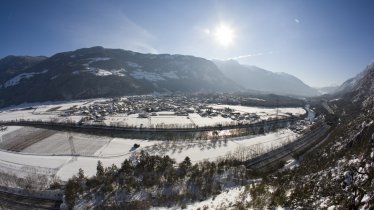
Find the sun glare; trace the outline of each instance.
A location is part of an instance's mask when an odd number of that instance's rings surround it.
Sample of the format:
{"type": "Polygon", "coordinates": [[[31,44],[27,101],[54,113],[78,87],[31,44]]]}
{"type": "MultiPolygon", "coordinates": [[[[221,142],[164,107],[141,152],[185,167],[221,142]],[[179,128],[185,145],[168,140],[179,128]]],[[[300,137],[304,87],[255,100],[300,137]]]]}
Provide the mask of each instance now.
{"type": "Polygon", "coordinates": [[[216,40],[219,44],[226,47],[232,44],[233,42],[234,36],[234,32],[232,28],[227,25],[223,24],[221,24],[215,28],[214,33],[213,33],[216,40]]]}

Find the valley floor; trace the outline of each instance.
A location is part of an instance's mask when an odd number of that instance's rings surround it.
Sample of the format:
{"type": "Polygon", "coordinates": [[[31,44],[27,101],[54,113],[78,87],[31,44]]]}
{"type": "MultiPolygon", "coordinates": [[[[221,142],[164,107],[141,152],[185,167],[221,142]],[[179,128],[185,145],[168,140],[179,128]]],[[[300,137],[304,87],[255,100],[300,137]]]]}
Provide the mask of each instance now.
{"type": "Polygon", "coordinates": [[[79,168],[83,169],[86,175],[90,176],[95,174],[97,162],[100,160],[104,166],[109,166],[113,164],[120,166],[124,159],[133,158],[142,150],[154,155],[167,155],[179,162],[181,162],[186,156],[190,157],[192,162],[198,162],[204,160],[214,160],[230,155],[234,155],[241,149],[245,148],[251,150],[255,153],[260,154],[295,140],[299,135],[288,129],[283,129],[263,135],[239,137],[235,138],[211,140],[171,141],[145,140],[102,137],[77,133],[56,132],[37,142],[24,148],[18,152],[14,152],[3,150],[13,141],[24,132],[30,132],[31,128],[25,129],[25,127],[9,127],[9,132],[3,136],[3,140],[0,144],[0,159],[1,171],[13,173],[24,177],[31,173],[50,175],[56,175],[63,180],[67,180],[73,175],[77,173],[79,168]],[[134,144],[138,144],[141,146],[136,149],[133,148],[134,144]],[[69,142],[68,137],[71,137],[73,146],[69,142]],[[17,135],[10,135],[13,133],[17,133],[17,135]],[[74,152],[75,156],[71,155],[74,152]]]}

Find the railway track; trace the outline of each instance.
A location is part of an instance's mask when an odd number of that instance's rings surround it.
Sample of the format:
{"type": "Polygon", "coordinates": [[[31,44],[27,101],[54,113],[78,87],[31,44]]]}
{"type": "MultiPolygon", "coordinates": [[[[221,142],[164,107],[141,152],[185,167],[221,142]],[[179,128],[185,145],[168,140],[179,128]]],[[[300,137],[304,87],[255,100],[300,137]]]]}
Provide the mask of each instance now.
{"type": "Polygon", "coordinates": [[[61,206],[62,201],[51,200],[47,199],[35,198],[24,196],[14,194],[0,191],[0,209],[23,210],[25,209],[32,210],[43,209],[52,210],[56,210],[60,209],[60,204],[61,206]]]}
{"type": "Polygon", "coordinates": [[[1,121],[0,125],[9,126],[34,126],[46,128],[61,128],[80,129],[99,130],[103,130],[114,132],[114,131],[139,132],[161,133],[164,132],[193,132],[206,131],[223,130],[245,128],[260,128],[268,126],[272,126],[287,125],[287,124],[304,118],[304,115],[299,117],[291,117],[283,119],[276,119],[264,121],[257,122],[248,124],[244,123],[242,124],[230,125],[210,126],[186,128],[148,128],[126,127],[120,127],[105,125],[95,125],[81,124],[69,123],[49,122],[27,121],[13,121],[9,122],[5,121],[1,121]]]}
{"type": "Polygon", "coordinates": [[[325,135],[328,131],[330,127],[331,126],[325,125],[321,125],[320,127],[312,131],[306,135],[295,141],[291,143],[268,153],[264,154],[252,159],[247,161],[246,164],[247,167],[256,170],[261,170],[285,158],[298,151],[300,151],[316,143],[316,141],[325,135]]]}

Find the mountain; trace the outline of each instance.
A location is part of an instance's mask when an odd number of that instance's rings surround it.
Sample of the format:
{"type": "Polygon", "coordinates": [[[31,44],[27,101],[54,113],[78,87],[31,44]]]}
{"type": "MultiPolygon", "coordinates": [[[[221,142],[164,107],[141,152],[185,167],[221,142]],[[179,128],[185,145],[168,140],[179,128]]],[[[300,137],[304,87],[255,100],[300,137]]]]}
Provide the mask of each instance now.
{"type": "Polygon", "coordinates": [[[340,86],[329,86],[325,87],[314,87],[314,89],[318,90],[320,94],[332,94],[336,92],[340,86]]]}
{"type": "Polygon", "coordinates": [[[214,63],[206,59],[190,56],[162,54],[144,54],[118,49],[106,49],[102,47],[93,47],[80,49],[74,51],[58,53],[49,58],[43,57],[7,57],[0,60],[0,106],[4,106],[26,102],[35,102],[51,100],[64,100],[139,94],[147,94],[155,92],[167,93],[174,92],[196,92],[233,91],[240,90],[240,87],[224,76],[214,63]]]}
{"type": "Polygon", "coordinates": [[[360,83],[361,80],[365,78],[365,76],[367,76],[373,68],[374,64],[374,60],[371,64],[367,65],[365,69],[354,77],[349,79],[342,84],[335,92],[336,92],[336,94],[340,95],[359,89],[360,83]]]}
{"type": "Polygon", "coordinates": [[[344,94],[342,99],[348,100],[346,101],[351,100],[351,102],[356,103],[361,103],[362,107],[363,108],[371,110],[374,106],[374,61],[366,67],[364,71],[360,73],[355,77],[344,82],[341,87],[344,94]]]}
{"type": "Polygon", "coordinates": [[[310,87],[294,76],[286,73],[276,73],[259,68],[255,66],[240,65],[237,61],[232,60],[226,61],[219,61],[215,60],[215,62],[218,67],[227,77],[236,82],[240,85],[248,89],[271,93],[284,95],[307,96],[315,96],[319,95],[318,91],[314,88],[310,87]]]}
{"type": "Polygon", "coordinates": [[[0,60],[0,79],[9,77],[15,74],[19,73],[32,66],[36,65],[36,64],[41,62],[46,59],[47,59],[47,57],[41,56],[34,56],[36,57],[30,56],[18,56],[10,55],[0,60]]]}
{"type": "MultiPolygon", "coordinates": [[[[250,196],[251,201],[245,204],[246,208],[264,209],[276,206],[287,207],[291,209],[374,209],[374,203],[374,116],[374,62],[361,73],[343,84],[345,91],[338,99],[327,100],[326,96],[316,97],[314,102],[310,104],[318,115],[316,125],[320,123],[331,126],[328,135],[319,139],[319,142],[310,149],[294,155],[293,167],[287,167],[280,170],[276,166],[272,172],[261,174],[262,180],[247,192],[250,196]]],[[[240,196],[245,198],[245,192],[240,196]]]]}

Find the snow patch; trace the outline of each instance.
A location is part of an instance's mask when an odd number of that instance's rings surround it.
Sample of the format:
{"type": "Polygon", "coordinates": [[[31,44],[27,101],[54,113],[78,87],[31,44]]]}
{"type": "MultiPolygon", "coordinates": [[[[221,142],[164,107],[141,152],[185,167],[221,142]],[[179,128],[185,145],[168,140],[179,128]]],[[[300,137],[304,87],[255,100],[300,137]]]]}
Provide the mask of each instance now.
{"type": "Polygon", "coordinates": [[[92,58],[86,59],[84,60],[89,60],[89,62],[84,64],[82,64],[85,68],[85,70],[81,70],[73,71],[72,74],[77,75],[81,73],[90,73],[96,76],[100,76],[103,77],[107,76],[114,75],[122,77],[126,75],[124,73],[127,71],[123,68],[119,69],[100,69],[95,67],[91,67],[90,65],[95,62],[111,60],[113,58],[105,57],[98,57],[96,58],[92,58]]]}
{"type": "Polygon", "coordinates": [[[53,80],[59,77],[59,75],[56,75],[52,77],[51,76],[50,80],[53,80]]]}
{"type": "Polygon", "coordinates": [[[97,69],[95,73],[93,73],[97,76],[108,76],[113,74],[109,71],[102,69],[97,69]]]}
{"type": "Polygon", "coordinates": [[[48,72],[48,70],[44,70],[41,72],[36,72],[24,73],[20,74],[5,82],[4,87],[6,88],[12,86],[18,85],[21,81],[21,80],[25,79],[29,79],[33,77],[34,75],[43,74],[48,72]]]}

